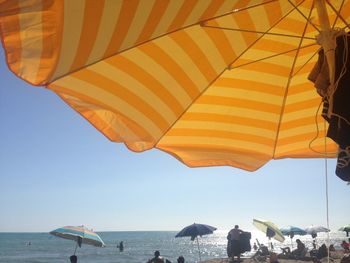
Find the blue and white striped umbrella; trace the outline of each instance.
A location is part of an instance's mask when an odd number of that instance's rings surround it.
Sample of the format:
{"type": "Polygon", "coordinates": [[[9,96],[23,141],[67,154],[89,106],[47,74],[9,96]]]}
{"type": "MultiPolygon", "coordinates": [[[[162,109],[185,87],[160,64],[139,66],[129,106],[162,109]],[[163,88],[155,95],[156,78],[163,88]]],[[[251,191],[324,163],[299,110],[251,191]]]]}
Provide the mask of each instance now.
{"type": "Polygon", "coordinates": [[[293,237],[295,235],[304,235],[308,233],[304,230],[298,227],[294,226],[286,226],[288,227],[281,228],[280,231],[281,231],[283,235],[293,237]]]}
{"type": "Polygon", "coordinates": [[[77,242],[77,244],[76,249],[78,245],[81,246],[81,244],[87,244],[92,245],[98,247],[104,247],[105,245],[101,238],[96,233],[91,230],[90,230],[83,226],[66,226],[59,228],[52,231],[49,233],[55,236],[75,241],[77,242]]]}
{"type": "Polygon", "coordinates": [[[292,240],[295,234],[296,235],[305,235],[308,233],[305,230],[295,226],[288,226],[286,227],[280,229],[280,230],[284,236],[289,236],[291,240],[291,246],[293,249],[293,245],[292,240]]]}

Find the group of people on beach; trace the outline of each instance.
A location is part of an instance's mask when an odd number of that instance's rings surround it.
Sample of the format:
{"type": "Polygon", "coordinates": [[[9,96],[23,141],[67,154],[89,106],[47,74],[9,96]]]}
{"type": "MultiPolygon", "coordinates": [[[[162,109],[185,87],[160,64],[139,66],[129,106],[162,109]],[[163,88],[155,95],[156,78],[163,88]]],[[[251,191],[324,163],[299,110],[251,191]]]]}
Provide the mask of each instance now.
{"type": "MultiPolygon", "coordinates": [[[[158,250],[154,252],[154,258],[148,260],[147,263],[170,263],[172,262],[167,259],[164,259],[161,255],[160,257],[160,253],[158,250]]],[[[179,256],[177,260],[177,263],[185,263],[185,260],[183,256],[179,256]]]]}
{"type": "MultiPolygon", "coordinates": [[[[268,247],[262,244],[257,241],[258,245],[254,242],[253,248],[256,252],[252,258],[263,259],[270,258],[270,263],[278,263],[278,258],[283,259],[290,259],[303,260],[308,259],[317,262],[321,259],[326,257],[329,255],[329,251],[335,251],[334,245],[330,245],[329,249],[324,243],[317,250],[315,239],[313,245],[313,249],[309,251],[304,243],[300,239],[296,239],[297,246],[296,249],[292,250],[288,247],[282,248],[282,253],[278,254],[270,252],[268,247]],[[306,256],[308,252],[310,256],[306,256]]],[[[227,250],[228,257],[233,261],[235,261],[235,256],[239,262],[240,260],[241,254],[246,251],[250,251],[250,233],[241,230],[238,225],[234,225],[236,226],[228,232],[227,239],[228,239],[227,250]],[[247,246],[247,241],[249,243],[247,246]]],[[[345,253],[350,253],[350,242],[348,243],[344,239],[340,245],[343,249],[345,253]]],[[[269,236],[268,230],[266,235],[269,236]]],[[[271,249],[273,249],[272,244],[271,245],[271,249]]]]}
{"type": "MultiPolygon", "coordinates": [[[[263,244],[260,244],[257,239],[258,246],[255,242],[253,248],[256,252],[252,258],[265,258],[265,260],[268,255],[270,258],[270,263],[279,263],[277,258],[284,259],[305,259],[306,257],[307,249],[304,243],[300,239],[296,239],[297,246],[296,249],[292,250],[288,247],[282,248],[282,253],[277,255],[276,253],[271,253],[268,248],[268,247],[263,244]]],[[[250,233],[241,230],[238,225],[234,225],[236,226],[228,232],[227,238],[228,242],[227,247],[227,253],[229,258],[234,262],[235,256],[239,262],[240,260],[241,254],[247,251],[250,251],[250,233]]],[[[328,251],[333,251],[336,249],[331,244],[329,248],[323,243],[317,250],[315,246],[309,253],[311,260],[318,263],[320,258],[321,259],[328,256],[328,251]]],[[[172,263],[168,260],[161,256],[158,250],[154,252],[154,257],[146,262],[148,263],[172,263]]],[[[343,240],[340,245],[344,250],[345,254],[350,252],[350,243],[343,240]]],[[[122,240],[117,246],[117,247],[121,253],[124,249],[124,245],[122,240]]],[[[77,263],[77,256],[73,254],[70,258],[70,263],[77,263]]],[[[183,256],[179,256],[177,259],[177,263],[185,263],[185,260],[183,256]]]]}

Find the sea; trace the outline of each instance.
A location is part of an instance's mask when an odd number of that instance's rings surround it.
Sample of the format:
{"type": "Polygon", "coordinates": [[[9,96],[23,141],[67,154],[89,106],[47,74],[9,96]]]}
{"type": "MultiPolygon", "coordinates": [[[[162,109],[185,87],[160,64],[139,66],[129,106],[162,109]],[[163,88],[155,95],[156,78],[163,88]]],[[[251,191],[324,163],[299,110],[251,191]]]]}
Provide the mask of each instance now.
{"type": "MultiPolygon", "coordinates": [[[[177,231],[118,231],[116,232],[97,232],[105,243],[106,247],[100,248],[83,244],[81,248],[78,248],[76,253],[79,263],[146,263],[149,259],[153,257],[154,251],[159,250],[161,255],[165,258],[174,263],[180,255],[184,256],[187,263],[194,263],[199,262],[199,255],[202,261],[215,258],[223,258],[227,257],[226,246],[227,248],[227,231],[216,231],[212,234],[199,237],[198,240],[191,241],[189,237],[175,238],[177,231]],[[120,252],[117,246],[121,240],[124,244],[124,251],[120,252]]],[[[70,262],[69,257],[74,253],[75,245],[74,241],[68,240],[53,236],[48,233],[0,233],[0,263],[57,263],[70,262]]],[[[326,233],[318,233],[317,241],[318,246],[323,243],[330,244],[334,244],[336,249],[340,249],[340,241],[348,239],[344,233],[340,232],[330,232],[329,235],[326,233]]],[[[312,239],[310,235],[304,236],[295,236],[292,241],[289,237],[282,243],[272,240],[272,244],[276,253],[279,253],[281,247],[292,246],[296,247],[295,240],[298,238],[304,242],[308,248],[312,249],[312,239]]],[[[253,230],[252,233],[251,245],[253,245],[257,238],[259,242],[269,246],[269,240],[261,233],[253,230]]],[[[253,248],[252,251],[244,254],[243,256],[249,257],[255,254],[253,248]]]]}

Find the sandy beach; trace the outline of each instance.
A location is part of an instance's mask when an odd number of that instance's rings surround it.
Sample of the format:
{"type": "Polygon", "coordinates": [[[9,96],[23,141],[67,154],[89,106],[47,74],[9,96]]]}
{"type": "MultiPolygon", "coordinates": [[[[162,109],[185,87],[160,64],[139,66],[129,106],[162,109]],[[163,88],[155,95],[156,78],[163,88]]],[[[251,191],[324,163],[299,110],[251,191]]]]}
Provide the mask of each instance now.
{"type": "MultiPolygon", "coordinates": [[[[203,263],[229,263],[233,262],[231,261],[227,258],[223,258],[219,259],[214,259],[200,262],[203,263]]],[[[279,259],[279,263],[298,263],[313,262],[311,261],[295,260],[279,259]]],[[[269,261],[270,260],[262,261],[256,261],[252,259],[245,259],[240,263],[268,263],[269,261]]],[[[336,263],[340,263],[341,258],[337,258],[335,259],[331,258],[329,262],[336,263]]],[[[324,258],[319,261],[322,263],[326,263],[328,262],[327,258],[324,258]]],[[[237,262],[236,260],[235,262],[237,262]]]]}
{"type": "MultiPolygon", "coordinates": [[[[333,251],[330,253],[330,257],[329,262],[334,263],[340,263],[342,257],[345,255],[343,251],[339,250],[340,251],[333,251]]],[[[200,262],[202,263],[232,263],[231,259],[225,258],[221,258],[219,259],[213,259],[200,262]]],[[[278,258],[278,262],[281,263],[299,263],[312,262],[312,260],[300,260],[286,259],[282,259],[278,258]]],[[[251,258],[241,258],[243,259],[239,262],[241,263],[268,263],[270,262],[268,258],[264,261],[261,261],[255,260],[251,258]]],[[[326,256],[325,258],[318,260],[322,263],[328,263],[328,259],[326,256]]],[[[234,262],[238,262],[239,261],[232,261],[234,262]]]]}

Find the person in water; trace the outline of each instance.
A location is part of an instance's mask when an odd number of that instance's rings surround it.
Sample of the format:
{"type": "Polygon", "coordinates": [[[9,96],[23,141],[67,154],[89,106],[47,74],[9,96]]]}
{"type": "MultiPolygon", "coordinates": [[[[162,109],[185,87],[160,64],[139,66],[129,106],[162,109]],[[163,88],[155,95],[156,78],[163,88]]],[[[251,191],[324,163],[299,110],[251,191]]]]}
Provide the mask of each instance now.
{"type": "Polygon", "coordinates": [[[123,252],[124,248],[123,242],[122,240],[119,244],[118,246],[117,244],[117,248],[119,248],[119,251],[122,252],[123,252]]]}
{"type": "Polygon", "coordinates": [[[70,255],[70,262],[73,263],[77,263],[77,256],[76,255],[72,255],[71,257],[70,255]]]}
{"type": "Polygon", "coordinates": [[[160,252],[158,250],[154,252],[154,258],[151,259],[146,262],[148,263],[165,263],[164,258],[160,256],[160,252]]]}

